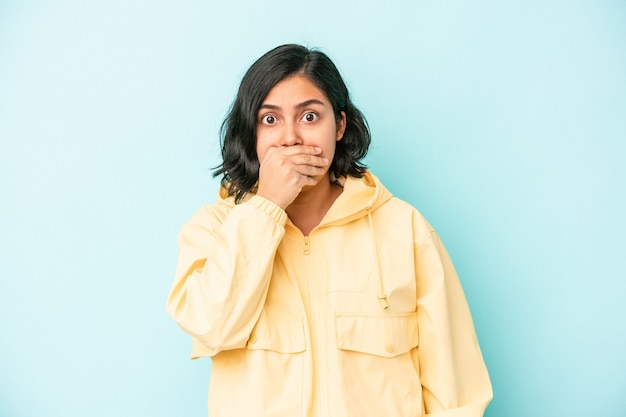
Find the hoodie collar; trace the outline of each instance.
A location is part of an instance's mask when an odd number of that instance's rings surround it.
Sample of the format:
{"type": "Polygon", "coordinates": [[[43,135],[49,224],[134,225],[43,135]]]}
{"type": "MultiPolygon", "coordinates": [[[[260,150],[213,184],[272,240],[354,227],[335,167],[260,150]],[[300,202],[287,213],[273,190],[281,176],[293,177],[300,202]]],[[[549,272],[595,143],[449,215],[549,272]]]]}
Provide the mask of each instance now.
{"type": "MultiPolygon", "coordinates": [[[[325,225],[330,223],[337,224],[343,224],[364,216],[376,209],[392,198],[391,192],[387,190],[377,177],[367,170],[361,178],[349,176],[340,177],[336,181],[343,187],[343,191],[335,201],[326,214],[320,225],[325,225]]],[[[234,197],[229,197],[225,187],[221,187],[218,194],[217,203],[225,205],[229,207],[234,207],[234,197]]],[[[254,193],[248,193],[241,202],[247,201],[254,193]]]]}
{"type": "Polygon", "coordinates": [[[367,170],[362,177],[358,178],[350,176],[338,178],[338,180],[343,186],[343,191],[335,201],[322,220],[322,224],[334,223],[343,224],[358,218],[365,216],[370,212],[373,211],[392,198],[392,193],[385,188],[377,177],[367,170]]]}

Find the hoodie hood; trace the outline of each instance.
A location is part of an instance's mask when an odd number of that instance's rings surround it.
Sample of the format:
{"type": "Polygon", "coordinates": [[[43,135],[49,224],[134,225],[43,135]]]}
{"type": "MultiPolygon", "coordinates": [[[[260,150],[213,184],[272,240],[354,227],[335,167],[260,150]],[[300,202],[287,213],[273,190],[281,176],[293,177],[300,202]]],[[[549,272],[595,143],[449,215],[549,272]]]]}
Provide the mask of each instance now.
{"type": "Polygon", "coordinates": [[[360,178],[350,176],[338,179],[338,182],[343,186],[344,190],[336,200],[327,213],[322,222],[323,225],[330,224],[341,225],[367,215],[381,206],[392,198],[391,192],[387,190],[377,177],[368,171],[360,178]]]}

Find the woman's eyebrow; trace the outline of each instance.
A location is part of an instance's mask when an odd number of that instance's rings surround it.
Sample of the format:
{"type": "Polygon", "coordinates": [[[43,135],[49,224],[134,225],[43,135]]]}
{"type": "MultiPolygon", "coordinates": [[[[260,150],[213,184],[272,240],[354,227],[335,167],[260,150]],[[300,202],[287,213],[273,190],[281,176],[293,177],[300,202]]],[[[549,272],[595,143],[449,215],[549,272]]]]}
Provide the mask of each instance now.
{"type": "MultiPolygon", "coordinates": [[[[315,104],[324,106],[323,102],[317,99],[311,99],[304,101],[295,105],[294,108],[296,109],[300,109],[315,104]]],[[[265,103],[260,106],[260,109],[281,110],[281,107],[273,104],[267,103],[265,103]]]]}
{"type": "Polygon", "coordinates": [[[317,99],[309,99],[294,106],[295,109],[299,109],[310,106],[310,105],[315,104],[324,106],[324,103],[321,101],[317,99]]]}

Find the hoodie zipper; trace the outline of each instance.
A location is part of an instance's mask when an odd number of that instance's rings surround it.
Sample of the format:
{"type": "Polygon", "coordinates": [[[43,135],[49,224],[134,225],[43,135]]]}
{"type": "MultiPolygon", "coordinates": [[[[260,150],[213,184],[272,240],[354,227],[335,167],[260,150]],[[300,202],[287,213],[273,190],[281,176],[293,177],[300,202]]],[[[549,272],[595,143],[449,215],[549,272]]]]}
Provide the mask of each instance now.
{"type": "Polygon", "coordinates": [[[324,383],[327,377],[325,369],[327,361],[325,354],[325,345],[323,341],[324,335],[321,323],[324,319],[320,316],[317,299],[317,292],[314,283],[316,279],[313,262],[310,256],[311,252],[310,239],[309,235],[304,236],[304,247],[303,254],[308,258],[304,261],[307,263],[307,286],[309,294],[309,303],[311,315],[310,320],[312,326],[315,330],[315,340],[312,344],[314,358],[316,365],[317,372],[315,384],[317,388],[316,404],[319,411],[319,416],[327,416],[327,399],[328,391],[324,383]]]}

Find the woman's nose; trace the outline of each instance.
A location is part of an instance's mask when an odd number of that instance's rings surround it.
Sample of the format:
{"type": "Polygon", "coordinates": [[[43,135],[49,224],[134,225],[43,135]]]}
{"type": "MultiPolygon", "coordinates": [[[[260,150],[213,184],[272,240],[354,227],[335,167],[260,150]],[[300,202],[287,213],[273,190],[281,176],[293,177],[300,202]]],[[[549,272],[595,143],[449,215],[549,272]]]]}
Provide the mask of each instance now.
{"type": "Polygon", "coordinates": [[[295,123],[286,123],[281,140],[281,146],[290,146],[302,144],[302,141],[296,125],[295,123]]]}

